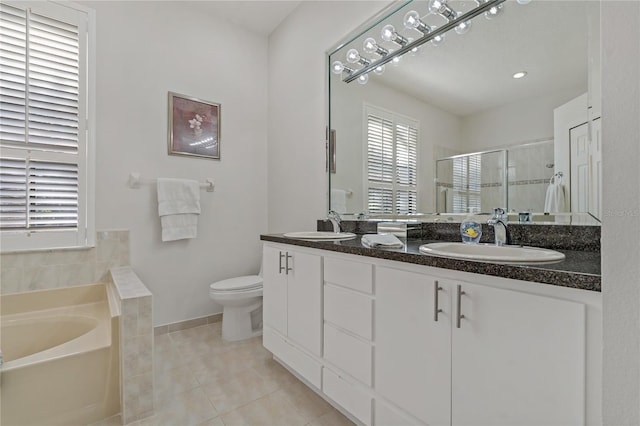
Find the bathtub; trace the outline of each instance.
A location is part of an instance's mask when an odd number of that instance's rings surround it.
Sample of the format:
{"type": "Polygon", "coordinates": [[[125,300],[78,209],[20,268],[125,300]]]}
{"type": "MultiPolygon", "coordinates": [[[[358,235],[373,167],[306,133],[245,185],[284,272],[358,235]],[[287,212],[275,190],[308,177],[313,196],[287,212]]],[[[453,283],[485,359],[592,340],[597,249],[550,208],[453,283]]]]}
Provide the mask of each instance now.
{"type": "Polygon", "coordinates": [[[119,413],[119,392],[118,317],[114,305],[110,304],[106,285],[101,284],[0,296],[0,345],[4,360],[0,373],[0,424],[5,425],[65,425],[88,424],[119,413]]]}

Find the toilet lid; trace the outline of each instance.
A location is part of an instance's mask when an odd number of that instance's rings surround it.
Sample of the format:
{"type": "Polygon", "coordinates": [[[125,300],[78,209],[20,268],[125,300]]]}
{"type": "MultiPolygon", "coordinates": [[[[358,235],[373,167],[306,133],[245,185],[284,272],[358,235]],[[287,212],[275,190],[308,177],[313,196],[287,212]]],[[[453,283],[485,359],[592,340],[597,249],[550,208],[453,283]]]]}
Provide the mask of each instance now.
{"type": "Polygon", "coordinates": [[[252,275],[250,276],[244,276],[232,278],[216,282],[210,285],[210,290],[221,291],[230,291],[247,290],[261,287],[263,282],[263,277],[256,275],[252,275]]]}

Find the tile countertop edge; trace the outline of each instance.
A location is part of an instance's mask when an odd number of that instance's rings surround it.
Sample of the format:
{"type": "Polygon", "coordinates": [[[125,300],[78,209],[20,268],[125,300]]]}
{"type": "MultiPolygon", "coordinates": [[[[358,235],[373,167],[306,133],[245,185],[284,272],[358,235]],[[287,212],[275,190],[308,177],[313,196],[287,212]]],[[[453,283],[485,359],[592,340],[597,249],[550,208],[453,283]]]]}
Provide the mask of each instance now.
{"type": "Polygon", "coordinates": [[[372,249],[360,246],[346,246],[334,244],[330,241],[320,241],[302,240],[287,238],[279,234],[260,235],[260,240],[265,241],[357,255],[415,264],[439,268],[519,280],[546,284],[597,292],[601,292],[601,276],[597,274],[539,268],[535,265],[513,264],[505,264],[438,257],[417,253],[410,253],[385,249],[372,249]]]}

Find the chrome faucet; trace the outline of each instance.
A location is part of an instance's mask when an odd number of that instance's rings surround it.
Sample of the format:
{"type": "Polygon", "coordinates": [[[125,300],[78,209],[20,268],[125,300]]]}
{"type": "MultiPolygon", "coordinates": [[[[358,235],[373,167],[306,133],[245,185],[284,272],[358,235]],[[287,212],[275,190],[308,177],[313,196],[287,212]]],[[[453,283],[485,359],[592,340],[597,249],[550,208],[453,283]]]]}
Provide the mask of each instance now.
{"type": "Polygon", "coordinates": [[[500,246],[507,245],[511,243],[511,239],[509,231],[507,225],[507,218],[504,209],[500,208],[495,208],[493,217],[488,220],[487,224],[493,227],[494,231],[495,241],[495,245],[500,246]]]}
{"type": "Polygon", "coordinates": [[[328,214],[328,220],[332,223],[333,227],[333,231],[336,233],[340,233],[341,231],[340,227],[341,225],[341,218],[339,214],[335,211],[334,210],[330,210],[328,214]]]}

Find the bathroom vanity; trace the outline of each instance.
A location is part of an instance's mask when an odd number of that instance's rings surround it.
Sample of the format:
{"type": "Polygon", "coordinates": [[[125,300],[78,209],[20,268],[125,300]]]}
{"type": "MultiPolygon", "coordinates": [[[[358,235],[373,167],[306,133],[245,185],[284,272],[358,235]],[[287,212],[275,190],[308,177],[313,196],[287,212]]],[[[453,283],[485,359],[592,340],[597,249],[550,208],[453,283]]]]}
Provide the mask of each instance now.
{"type": "Polygon", "coordinates": [[[522,424],[550,425],[601,424],[601,300],[598,252],[564,251],[566,260],[550,265],[510,265],[448,259],[419,254],[417,246],[425,241],[408,241],[404,249],[389,250],[362,248],[359,237],[347,241],[321,242],[289,239],[279,235],[264,235],[264,346],[286,367],[357,422],[367,425],[463,424],[517,425],[522,424]]]}

